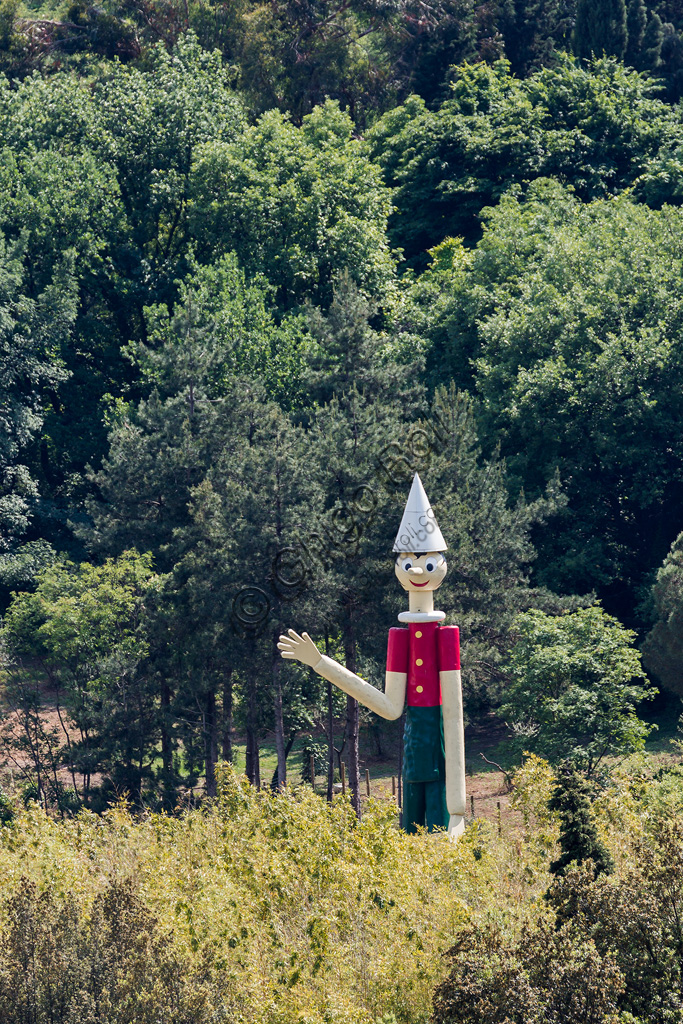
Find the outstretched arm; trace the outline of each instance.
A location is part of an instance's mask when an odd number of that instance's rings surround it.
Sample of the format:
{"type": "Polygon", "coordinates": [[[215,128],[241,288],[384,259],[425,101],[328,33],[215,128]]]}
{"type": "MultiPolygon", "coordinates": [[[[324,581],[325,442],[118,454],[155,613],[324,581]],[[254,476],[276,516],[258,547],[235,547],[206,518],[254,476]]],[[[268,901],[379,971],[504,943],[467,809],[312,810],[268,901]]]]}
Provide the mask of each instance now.
{"type": "Polygon", "coordinates": [[[278,644],[282,657],[288,660],[297,660],[312,667],[316,673],[337,686],[343,691],[383,718],[391,720],[398,719],[402,713],[405,699],[407,674],[398,672],[386,672],[385,681],[385,692],[383,693],[335,661],[320,653],[310,636],[305,632],[300,636],[291,628],[286,635],[281,635],[278,644]]]}

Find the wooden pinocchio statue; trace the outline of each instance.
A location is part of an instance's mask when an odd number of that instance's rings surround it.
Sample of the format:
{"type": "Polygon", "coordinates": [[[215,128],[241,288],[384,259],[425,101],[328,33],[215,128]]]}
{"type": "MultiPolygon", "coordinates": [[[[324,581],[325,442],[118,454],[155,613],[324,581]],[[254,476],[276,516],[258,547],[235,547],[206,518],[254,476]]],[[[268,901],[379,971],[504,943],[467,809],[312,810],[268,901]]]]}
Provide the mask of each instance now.
{"type": "Polygon", "coordinates": [[[379,715],[390,720],[399,719],[406,705],[403,768],[403,829],[413,833],[419,825],[431,831],[442,827],[455,839],[464,829],[465,791],[464,737],[458,627],[442,625],[446,613],[434,609],[433,596],[446,575],[447,567],[443,553],[447,548],[419,477],[416,473],[394,546],[396,575],[409,597],[409,610],[398,617],[408,628],[391,628],[389,634],[384,694],[332,659],[321,654],[307,633],[300,636],[293,630],[280,637],[279,647],[283,658],[299,660],[379,715]]]}

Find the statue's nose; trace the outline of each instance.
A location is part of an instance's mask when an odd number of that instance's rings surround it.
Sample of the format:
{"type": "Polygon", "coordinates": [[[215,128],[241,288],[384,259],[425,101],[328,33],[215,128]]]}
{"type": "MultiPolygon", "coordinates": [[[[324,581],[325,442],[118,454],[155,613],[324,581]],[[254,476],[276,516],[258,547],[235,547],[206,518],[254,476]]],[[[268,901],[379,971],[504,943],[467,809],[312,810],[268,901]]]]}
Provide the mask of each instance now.
{"type": "Polygon", "coordinates": [[[424,571],[421,567],[417,566],[411,568],[407,570],[409,575],[413,575],[418,576],[422,575],[424,571]]]}

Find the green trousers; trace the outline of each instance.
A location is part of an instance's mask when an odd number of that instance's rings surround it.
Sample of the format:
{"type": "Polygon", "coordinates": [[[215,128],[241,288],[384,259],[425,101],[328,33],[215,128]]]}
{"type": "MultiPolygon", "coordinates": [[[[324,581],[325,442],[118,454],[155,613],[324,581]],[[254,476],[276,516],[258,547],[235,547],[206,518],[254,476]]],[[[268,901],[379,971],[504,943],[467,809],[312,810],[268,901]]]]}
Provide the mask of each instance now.
{"type": "Polygon", "coordinates": [[[429,832],[433,832],[437,828],[448,829],[449,815],[446,802],[445,783],[444,779],[430,782],[403,782],[402,828],[408,833],[415,833],[418,826],[425,826],[429,832]]]}

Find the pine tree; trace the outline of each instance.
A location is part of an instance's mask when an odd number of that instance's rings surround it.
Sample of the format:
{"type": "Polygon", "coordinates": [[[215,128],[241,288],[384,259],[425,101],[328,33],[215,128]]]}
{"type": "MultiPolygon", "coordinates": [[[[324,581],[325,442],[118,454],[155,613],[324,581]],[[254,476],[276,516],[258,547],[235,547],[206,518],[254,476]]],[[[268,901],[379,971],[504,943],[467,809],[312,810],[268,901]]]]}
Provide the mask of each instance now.
{"type": "Polygon", "coordinates": [[[662,63],[661,55],[664,36],[664,27],[660,17],[657,12],[651,12],[647,24],[642,43],[640,70],[655,71],[659,69],[662,63]]]}
{"type": "MultiPolygon", "coordinates": [[[[309,437],[319,483],[324,495],[328,543],[329,593],[336,607],[334,619],[340,633],[340,643],[348,669],[363,675],[359,655],[371,651],[377,662],[385,658],[387,629],[394,624],[391,616],[378,616],[385,579],[391,572],[390,552],[397,524],[396,513],[411,481],[406,462],[397,482],[402,497],[396,501],[376,477],[382,452],[392,445],[400,447],[422,403],[423,390],[419,382],[421,364],[410,349],[403,360],[389,354],[396,342],[372,328],[371,323],[377,311],[373,303],[368,301],[345,273],[336,278],[334,299],[326,316],[315,310],[310,317],[311,331],[318,344],[311,354],[310,384],[312,395],[321,404],[311,419],[309,437]]],[[[355,811],[360,814],[359,711],[357,701],[347,698],[345,741],[348,745],[349,782],[355,811]]],[[[387,579],[386,589],[394,588],[394,579],[387,579]]]]}
{"type": "Polygon", "coordinates": [[[561,823],[560,830],[560,845],[562,853],[559,858],[551,863],[550,870],[553,874],[563,875],[571,863],[582,863],[589,860],[593,862],[596,875],[602,873],[611,873],[613,866],[611,855],[599,838],[591,814],[590,790],[585,780],[569,765],[564,765],[558,772],[556,787],[548,805],[549,809],[559,813],[561,823]]]}
{"type": "MultiPolygon", "coordinates": [[[[274,730],[277,754],[277,786],[286,785],[288,703],[296,703],[297,671],[283,662],[276,644],[284,629],[310,609],[310,595],[318,590],[318,579],[307,586],[308,567],[303,563],[299,546],[312,526],[320,502],[310,468],[311,454],[302,429],[295,427],[277,405],[260,400],[243,410],[240,436],[236,445],[226,445],[196,496],[194,506],[195,529],[185,562],[193,561],[193,584],[214,594],[219,592],[229,597],[238,620],[230,644],[243,699],[249,754],[248,774],[252,782],[258,782],[256,727],[259,716],[274,730]],[[263,613],[252,625],[238,607],[250,587],[263,604],[263,613]]],[[[308,627],[312,629],[317,616],[312,616],[308,627]]]]}
{"type": "MultiPolygon", "coordinates": [[[[272,509],[271,448],[287,430],[288,421],[277,405],[267,399],[266,388],[277,390],[270,353],[282,342],[280,356],[290,349],[288,327],[279,330],[266,306],[264,288],[247,283],[233,260],[225,259],[181,290],[182,301],[171,314],[164,306],[148,310],[150,345],[135,352],[145,377],[155,388],[149,399],[125,410],[111,431],[109,455],[96,477],[98,498],[90,504],[91,522],[80,531],[92,549],[109,554],[131,546],[152,552],[166,580],[157,608],[155,665],[162,693],[161,730],[163,788],[172,807],[176,773],[173,768],[176,747],[182,742],[188,783],[193,784],[204,766],[207,795],[215,792],[215,767],[221,732],[224,749],[229,751],[233,685],[244,691],[252,780],[258,781],[258,731],[269,722],[262,645],[256,636],[243,637],[231,627],[231,601],[240,586],[267,580],[272,534],[264,537],[263,516],[272,509]]],[[[274,373],[291,371],[289,362],[274,373]]]]}
{"type": "Polygon", "coordinates": [[[644,0],[629,0],[627,11],[627,27],[628,41],[624,59],[626,63],[640,71],[655,71],[661,66],[661,53],[664,34],[662,22],[658,13],[654,11],[649,13],[644,0]]]}
{"type": "Polygon", "coordinates": [[[574,37],[574,50],[577,56],[584,58],[599,57],[603,55],[614,56],[621,60],[624,56],[628,40],[626,0],[580,0],[577,9],[574,37]]]}
{"type": "Polygon", "coordinates": [[[647,9],[644,0],[629,0],[627,11],[627,30],[628,40],[624,58],[625,62],[635,68],[639,68],[642,52],[643,42],[648,21],[647,9]]]}

